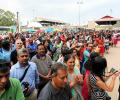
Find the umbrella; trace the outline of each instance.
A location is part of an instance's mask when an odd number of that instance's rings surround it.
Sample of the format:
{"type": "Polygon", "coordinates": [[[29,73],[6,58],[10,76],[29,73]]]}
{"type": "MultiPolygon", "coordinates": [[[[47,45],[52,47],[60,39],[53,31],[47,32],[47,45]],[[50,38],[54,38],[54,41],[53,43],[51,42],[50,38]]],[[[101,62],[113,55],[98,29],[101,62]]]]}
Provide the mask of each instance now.
{"type": "Polygon", "coordinates": [[[34,29],[30,28],[31,29],[27,29],[27,32],[31,33],[36,32],[34,29]]]}
{"type": "Polygon", "coordinates": [[[37,33],[41,33],[45,31],[40,29],[35,32],[37,33]]]}
{"type": "Polygon", "coordinates": [[[47,33],[55,32],[54,31],[54,29],[52,28],[48,28],[44,31],[47,33]]]}

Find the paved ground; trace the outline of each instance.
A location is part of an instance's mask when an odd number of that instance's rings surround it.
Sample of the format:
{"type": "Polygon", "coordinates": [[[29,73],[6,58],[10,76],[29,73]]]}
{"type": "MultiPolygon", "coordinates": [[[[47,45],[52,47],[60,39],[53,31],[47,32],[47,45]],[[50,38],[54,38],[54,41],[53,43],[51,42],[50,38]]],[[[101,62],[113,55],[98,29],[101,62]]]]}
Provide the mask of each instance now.
{"type": "MultiPolygon", "coordinates": [[[[109,53],[110,54],[105,54],[105,56],[107,60],[108,65],[108,69],[109,71],[112,67],[118,70],[120,70],[120,41],[117,46],[118,47],[111,47],[109,53]]],[[[118,90],[119,82],[119,78],[117,78],[113,92],[109,93],[112,98],[112,100],[118,100],[118,90]]],[[[110,79],[108,82],[109,84],[110,79]]]]}

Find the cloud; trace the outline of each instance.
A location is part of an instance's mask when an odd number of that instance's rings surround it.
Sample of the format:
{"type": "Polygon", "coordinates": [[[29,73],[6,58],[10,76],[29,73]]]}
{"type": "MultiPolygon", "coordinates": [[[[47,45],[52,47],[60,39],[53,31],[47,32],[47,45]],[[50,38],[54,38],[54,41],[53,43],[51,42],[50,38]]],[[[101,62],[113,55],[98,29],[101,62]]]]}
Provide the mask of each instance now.
{"type": "Polygon", "coordinates": [[[26,22],[31,20],[32,18],[38,16],[53,19],[57,20],[61,20],[65,22],[74,23],[78,24],[79,16],[79,9],[80,11],[80,15],[81,23],[86,23],[87,21],[97,19],[107,14],[111,14],[110,11],[111,8],[113,16],[118,16],[120,15],[118,11],[119,8],[120,10],[119,3],[120,5],[120,0],[82,0],[81,1],[83,1],[83,4],[80,5],[80,9],[79,7],[78,9],[79,4],[78,6],[77,2],[80,1],[81,0],[35,0],[34,1],[28,0],[0,0],[1,1],[0,6],[1,8],[9,10],[14,12],[15,14],[18,10],[19,11],[20,19],[23,22],[21,23],[26,23],[26,22]]]}
{"type": "Polygon", "coordinates": [[[7,10],[13,11],[14,12],[21,9],[21,6],[19,0],[1,0],[0,5],[1,8],[7,10]]]}

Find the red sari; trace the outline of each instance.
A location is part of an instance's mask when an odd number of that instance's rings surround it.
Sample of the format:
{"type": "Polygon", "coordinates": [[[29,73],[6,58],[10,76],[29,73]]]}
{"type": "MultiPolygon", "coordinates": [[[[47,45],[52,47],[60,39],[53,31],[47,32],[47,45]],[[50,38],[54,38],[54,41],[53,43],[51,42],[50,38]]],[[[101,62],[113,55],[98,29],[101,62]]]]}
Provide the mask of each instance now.
{"type": "Polygon", "coordinates": [[[104,46],[104,42],[101,38],[99,41],[99,45],[98,46],[100,49],[100,55],[103,56],[104,56],[105,49],[104,46]]]}
{"type": "Polygon", "coordinates": [[[90,71],[88,70],[86,70],[85,77],[83,82],[82,91],[82,95],[84,99],[84,100],[88,100],[89,93],[89,89],[88,78],[90,74],[90,71]]]}

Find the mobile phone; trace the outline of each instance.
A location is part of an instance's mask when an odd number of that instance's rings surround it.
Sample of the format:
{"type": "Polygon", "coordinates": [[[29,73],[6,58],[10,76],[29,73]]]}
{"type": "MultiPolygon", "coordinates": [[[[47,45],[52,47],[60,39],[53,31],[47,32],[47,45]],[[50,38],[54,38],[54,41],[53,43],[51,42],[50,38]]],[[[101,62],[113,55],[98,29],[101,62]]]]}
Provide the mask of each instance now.
{"type": "Polygon", "coordinates": [[[117,70],[113,68],[111,68],[110,73],[114,73],[118,71],[117,70]]]}

